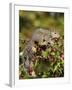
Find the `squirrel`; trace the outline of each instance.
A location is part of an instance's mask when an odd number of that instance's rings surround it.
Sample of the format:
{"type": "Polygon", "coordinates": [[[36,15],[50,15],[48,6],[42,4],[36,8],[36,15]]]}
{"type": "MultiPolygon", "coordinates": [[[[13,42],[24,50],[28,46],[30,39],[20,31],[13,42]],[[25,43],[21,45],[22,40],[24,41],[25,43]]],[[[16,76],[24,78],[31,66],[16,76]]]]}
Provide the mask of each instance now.
{"type": "Polygon", "coordinates": [[[46,45],[47,47],[48,44],[53,45],[54,43],[54,39],[58,39],[60,36],[58,32],[53,31],[40,28],[39,28],[35,30],[34,31],[32,35],[31,40],[29,40],[29,41],[24,49],[23,53],[22,57],[23,56],[24,69],[27,71],[29,70],[27,69],[31,66],[30,65],[32,58],[34,58],[34,54],[36,51],[36,44],[42,45],[46,45]]]}

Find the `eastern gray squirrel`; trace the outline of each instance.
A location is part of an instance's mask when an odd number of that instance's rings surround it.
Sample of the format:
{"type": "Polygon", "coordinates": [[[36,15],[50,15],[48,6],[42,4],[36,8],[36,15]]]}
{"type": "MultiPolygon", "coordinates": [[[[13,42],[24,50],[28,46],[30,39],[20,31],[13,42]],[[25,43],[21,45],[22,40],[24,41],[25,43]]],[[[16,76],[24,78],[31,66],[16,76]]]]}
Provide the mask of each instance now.
{"type": "Polygon", "coordinates": [[[41,45],[42,46],[43,45],[48,46],[49,45],[53,46],[54,42],[54,39],[58,39],[60,36],[58,32],[53,31],[40,28],[39,28],[35,30],[34,31],[32,35],[31,40],[29,40],[29,41],[25,47],[23,53],[22,57],[23,57],[24,68],[27,72],[30,65],[32,58],[34,58],[34,54],[36,51],[36,45],[35,44],[41,45]]]}

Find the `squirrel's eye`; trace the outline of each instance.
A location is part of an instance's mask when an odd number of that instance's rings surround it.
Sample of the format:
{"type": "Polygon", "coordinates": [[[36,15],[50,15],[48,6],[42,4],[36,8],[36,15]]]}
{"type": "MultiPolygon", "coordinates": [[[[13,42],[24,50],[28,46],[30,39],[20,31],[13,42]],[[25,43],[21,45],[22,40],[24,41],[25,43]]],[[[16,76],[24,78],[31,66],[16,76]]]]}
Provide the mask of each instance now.
{"type": "Polygon", "coordinates": [[[55,34],[56,34],[56,33],[55,32],[55,34]]]}

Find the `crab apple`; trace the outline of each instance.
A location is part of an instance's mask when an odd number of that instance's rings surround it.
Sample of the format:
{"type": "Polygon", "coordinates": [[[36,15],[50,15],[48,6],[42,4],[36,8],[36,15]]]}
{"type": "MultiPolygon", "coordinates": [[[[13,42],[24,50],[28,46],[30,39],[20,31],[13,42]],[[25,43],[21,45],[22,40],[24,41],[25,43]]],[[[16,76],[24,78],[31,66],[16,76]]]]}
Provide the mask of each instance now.
{"type": "Polygon", "coordinates": [[[32,58],[32,62],[36,61],[35,60],[35,58],[32,58]]]}
{"type": "Polygon", "coordinates": [[[36,60],[36,54],[34,52],[34,56],[32,58],[32,62],[35,62],[36,60]]]}
{"type": "Polygon", "coordinates": [[[54,48],[53,47],[51,51],[54,51],[55,53],[56,49],[54,48]]]}
{"type": "Polygon", "coordinates": [[[61,57],[61,59],[64,60],[64,54],[62,52],[61,57]]]}
{"type": "Polygon", "coordinates": [[[28,71],[29,75],[32,75],[32,72],[33,70],[30,66],[28,71]]]}

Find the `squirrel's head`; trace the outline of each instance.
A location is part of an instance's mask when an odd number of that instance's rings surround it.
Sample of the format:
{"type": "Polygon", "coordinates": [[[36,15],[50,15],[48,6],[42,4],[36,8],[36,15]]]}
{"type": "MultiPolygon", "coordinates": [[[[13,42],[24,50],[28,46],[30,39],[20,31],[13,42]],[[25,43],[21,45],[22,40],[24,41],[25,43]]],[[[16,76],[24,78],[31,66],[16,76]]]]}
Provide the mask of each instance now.
{"type": "Polygon", "coordinates": [[[60,36],[58,32],[45,29],[39,28],[40,29],[36,29],[33,33],[32,38],[33,41],[37,41],[40,45],[47,45],[49,42],[49,44],[53,44],[54,42],[55,41],[51,39],[58,39],[60,36]]]}
{"type": "Polygon", "coordinates": [[[40,45],[46,45],[48,43],[50,36],[50,30],[39,28],[40,29],[36,29],[33,33],[32,38],[33,41],[37,41],[40,45]]]}
{"type": "Polygon", "coordinates": [[[55,32],[51,32],[51,38],[59,38],[60,36],[58,32],[54,31],[55,32]]]}

